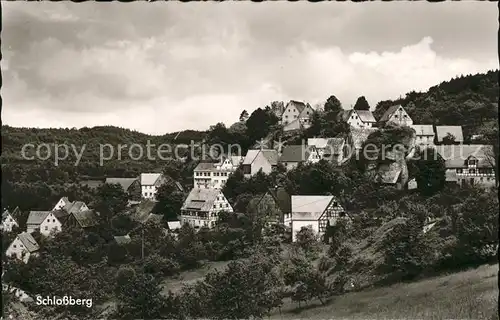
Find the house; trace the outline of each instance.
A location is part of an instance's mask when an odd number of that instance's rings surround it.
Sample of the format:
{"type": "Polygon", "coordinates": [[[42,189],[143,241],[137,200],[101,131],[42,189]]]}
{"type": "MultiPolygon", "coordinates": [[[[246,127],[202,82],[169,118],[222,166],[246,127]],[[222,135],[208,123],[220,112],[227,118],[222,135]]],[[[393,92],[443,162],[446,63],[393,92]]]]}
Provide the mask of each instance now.
{"type": "Polygon", "coordinates": [[[99,217],[97,213],[93,210],[85,210],[83,211],[73,212],[67,217],[65,222],[63,223],[64,227],[75,227],[83,229],[88,229],[99,225],[99,217]]]}
{"type": "Polygon", "coordinates": [[[129,199],[136,200],[140,200],[141,198],[142,192],[141,185],[140,181],[136,178],[106,178],[105,183],[108,184],[116,184],[120,185],[127,194],[129,197],[129,199]]]}
{"type": "MultiPolygon", "coordinates": [[[[19,228],[19,225],[15,218],[15,214],[11,213],[7,210],[3,210],[5,211],[2,214],[2,231],[4,231],[11,232],[14,226],[19,228]]],[[[18,207],[13,211],[18,213],[19,209],[19,208],[18,207]]]]}
{"type": "Polygon", "coordinates": [[[314,146],[316,149],[320,158],[320,159],[324,159],[338,164],[342,163],[343,159],[343,153],[345,142],[345,138],[309,138],[307,142],[307,146],[314,146]]]}
{"type": "Polygon", "coordinates": [[[270,221],[282,224],[288,227],[292,226],[291,225],[291,198],[290,196],[283,187],[274,187],[276,188],[269,189],[268,192],[258,199],[255,204],[258,212],[266,212],[269,216],[271,218],[270,221]]]}
{"type": "Polygon", "coordinates": [[[14,240],[9,246],[6,251],[6,256],[10,257],[14,256],[18,259],[22,260],[27,263],[31,255],[35,255],[39,249],[39,245],[30,233],[26,232],[21,232],[23,233],[18,234],[14,240]]]}
{"type": "Polygon", "coordinates": [[[464,142],[463,135],[462,127],[460,126],[436,126],[436,132],[435,136],[436,140],[436,144],[461,144],[464,142]],[[446,138],[449,137],[453,140],[447,142],[445,138],[446,138]]]}
{"type": "Polygon", "coordinates": [[[268,174],[272,172],[272,169],[276,167],[278,163],[278,151],[273,149],[265,149],[257,150],[253,149],[248,151],[243,161],[242,165],[244,176],[248,178],[254,175],[261,170],[265,173],[268,174]]]}
{"type": "Polygon", "coordinates": [[[441,145],[437,147],[437,151],[445,162],[445,166],[447,170],[446,176],[448,182],[452,182],[456,181],[461,187],[466,184],[473,185],[480,185],[486,187],[496,185],[495,170],[495,161],[492,145],[441,145]]]}
{"type": "Polygon", "coordinates": [[[30,211],[27,221],[27,232],[31,233],[38,229],[39,229],[40,233],[46,236],[49,236],[51,232],[60,232],[62,229],[62,224],[60,221],[52,211],[30,211]]]}
{"type": "Polygon", "coordinates": [[[433,125],[412,125],[411,128],[413,128],[416,133],[416,137],[415,144],[416,145],[423,147],[430,147],[434,146],[434,142],[435,134],[434,130],[433,125]]]}
{"type": "Polygon", "coordinates": [[[180,220],[181,224],[189,224],[195,228],[206,227],[213,228],[218,218],[218,213],[222,211],[229,212],[234,212],[228,201],[220,189],[193,188],[186,199],[181,209],[180,220]]]}
{"type": "Polygon", "coordinates": [[[350,110],[344,110],[339,113],[339,120],[346,122],[350,126],[356,128],[369,128],[373,127],[376,122],[376,120],[373,115],[371,111],[367,110],[358,110],[352,109],[350,110]]]}
{"type": "Polygon", "coordinates": [[[85,210],[89,210],[88,206],[83,202],[81,201],[73,201],[75,202],[69,201],[68,197],[62,197],[57,203],[52,210],[53,211],[65,211],[69,214],[73,212],[83,211],[85,210]]]}
{"type": "Polygon", "coordinates": [[[291,218],[292,242],[295,242],[297,233],[304,227],[310,227],[317,235],[322,236],[324,235],[327,227],[335,224],[338,219],[345,216],[345,211],[334,196],[312,195],[292,195],[291,200],[292,220],[291,218]]]}
{"type": "Polygon", "coordinates": [[[298,120],[299,124],[306,128],[310,127],[311,123],[312,116],[314,112],[314,110],[310,105],[300,101],[290,100],[287,104],[282,114],[281,119],[281,124],[285,126],[294,121],[298,120]]]}
{"type": "Polygon", "coordinates": [[[64,207],[70,204],[71,203],[68,198],[69,197],[62,197],[56,204],[52,210],[53,211],[60,210],[64,207]]]}
{"type": "Polygon", "coordinates": [[[193,184],[195,188],[208,188],[221,189],[225,184],[227,180],[231,173],[235,171],[239,166],[242,160],[242,157],[231,156],[233,157],[222,157],[218,163],[206,162],[200,162],[194,170],[194,184],[193,184]]]}
{"type": "Polygon", "coordinates": [[[319,161],[320,157],[315,147],[314,146],[298,145],[289,145],[283,147],[281,155],[278,162],[282,164],[287,170],[291,170],[295,168],[300,163],[315,163],[319,161]]]}
{"type": "Polygon", "coordinates": [[[413,125],[413,121],[409,115],[404,108],[400,105],[395,105],[388,108],[379,121],[383,125],[391,123],[400,126],[411,126],[413,125]]]}
{"type": "Polygon", "coordinates": [[[141,187],[141,193],[143,198],[152,200],[156,200],[156,194],[158,189],[164,182],[164,176],[160,173],[141,173],[139,179],[141,187]]]}

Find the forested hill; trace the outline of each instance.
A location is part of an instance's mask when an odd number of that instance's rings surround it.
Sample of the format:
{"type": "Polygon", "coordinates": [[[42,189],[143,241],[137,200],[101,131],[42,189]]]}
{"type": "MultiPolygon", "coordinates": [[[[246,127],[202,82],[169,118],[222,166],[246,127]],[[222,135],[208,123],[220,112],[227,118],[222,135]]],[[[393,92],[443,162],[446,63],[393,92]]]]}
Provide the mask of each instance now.
{"type": "Polygon", "coordinates": [[[457,125],[462,125],[465,137],[475,134],[489,134],[498,124],[499,81],[498,76],[498,70],[485,73],[458,77],[431,87],[427,92],[408,92],[404,98],[393,100],[386,100],[378,103],[374,112],[375,118],[379,119],[390,106],[400,104],[406,109],[416,124],[457,125]]]}

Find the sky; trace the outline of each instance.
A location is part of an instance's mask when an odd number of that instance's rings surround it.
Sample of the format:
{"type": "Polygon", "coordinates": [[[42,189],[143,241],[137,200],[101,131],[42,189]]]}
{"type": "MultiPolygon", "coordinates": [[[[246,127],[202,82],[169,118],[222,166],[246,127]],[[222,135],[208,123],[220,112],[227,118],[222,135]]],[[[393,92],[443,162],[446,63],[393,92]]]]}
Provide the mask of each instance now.
{"type": "Polygon", "coordinates": [[[301,100],[314,104],[323,103],[333,93],[348,110],[362,94],[374,108],[378,101],[396,98],[410,91],[424,91],[432,86],[461,74],[472,74],[498,68],[498,11],[495,2],[431,2],[367,3],[331,2],[318,3],[296,2],[148,3],[144,2],[122,3],[2,2],[2,68],[3,86],[0,91],[3,101],[2,124],[27,127],[89,127],[101,125],[114,125],[152,134],[161,134],[188,129],[204,130],[221,121],[228,126],[237,121],[242,110],[252,111],[273,101],[301,100]]]}

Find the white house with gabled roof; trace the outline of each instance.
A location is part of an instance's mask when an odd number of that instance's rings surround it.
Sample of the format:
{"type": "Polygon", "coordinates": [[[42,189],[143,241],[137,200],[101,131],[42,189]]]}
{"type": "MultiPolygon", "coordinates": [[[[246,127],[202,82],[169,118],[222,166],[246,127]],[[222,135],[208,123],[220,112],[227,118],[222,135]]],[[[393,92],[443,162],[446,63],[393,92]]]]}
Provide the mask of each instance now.
{"type": "Polygon", "coordinates": [[[7,210],[5,210],[2,214],[2,230],[8,232],[12,231],[13,227],[19,227],[19,225],[15,218],[15,214],[14,213],[19,211],[19,208],[16,208],[12,213],[7,210]]]}
{"type": "Polygon", "coordinates": [[[164,176],[160,173],[142,173],[139,178],[141,186],[141,192],[143,198],[152,200],[156,200],[156,195],[158,188],[162,185],[164,181],[164,176]]]}
{"type": "Polygon", "coordinates": [[[338,219],[346,216],[345,211],[334,196],[318,195],[291,195],[291,216],[292,242],[295,242],[297,234],[302,228],[311,228],[313,232],[319,236],[323,236],[328,225],[334,225],[338,219]]]}
{"type": "Polygon", "coordinates": [[[214,227],[217,220],[218,220],[218,212],[233,212],[233,208],[220,189],[193,188],[183,204],[181,211],[180,219],[181,224],[189,224],[195,228],[207,227],[210,228],[214,227]]]}
{"type": "Polygon", "coordinates": [[[27,222],[27,232],[31,233],[38,229],[39,229],[40,233],[45,236],[49,236],[53,232],[58,232],[62,231],[62,224],[60,220],[56,217],[55,212],[49,211],[30,211],[27,222]]]}
{"type": "Polygon", "coordinates": [[[14,240],[9,246],[6,251],[6,256],[14,257],[27,263],[31,255],[36,254],[40,247],[31,234],[27,232],[19,233],[14,240]]]}

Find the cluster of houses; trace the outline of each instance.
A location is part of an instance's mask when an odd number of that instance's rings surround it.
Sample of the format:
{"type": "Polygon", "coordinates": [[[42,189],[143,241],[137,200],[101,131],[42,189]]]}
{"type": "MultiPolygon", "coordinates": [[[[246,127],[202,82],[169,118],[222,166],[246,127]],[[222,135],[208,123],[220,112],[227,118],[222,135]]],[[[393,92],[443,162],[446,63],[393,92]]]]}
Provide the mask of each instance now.
{"type": "MultiPolygon", "coordinates": [[[[322,159],[327,159],[336,164],[341,164],[352,156],[359,153],[370,134],[377,131],[379,127],[389,124],[412,128],[415,132],[414,147],[408,154],[414,154],[415,150],[433,148],[445,161],[447,183],[462,185],[466,184],[479,185],[487,187],[496,185],[494,156],[493,155],[493,146],[478,144],[464,144],[464,136],[461,126],[443,126],[428,124],[416,124],[405,109],[400,105],[395,105],[388,108],[378,122],[370,110],[345,110],[339,113],[338,119],[347,123],[351,129],[349,135],[345,137],[319,138],[309,138],[306,145],[290,145],[258,150],[250,150],[245,158],[243,163],[246,176],[250,176],[261,170],[266,173],[270,173],[273,167],[280,163],[289,170],[294,168],[300,163],[314,163],[322,159]]],[[[312,114],[310,106],[302,102],[290,101],[287,105],[273,110],[281,120],[285,132],[307,128],[311,125],[312,114]]],[[[377,178],[380,183],[399,187],[412,189],[416,187],[414,179],[408,181],[404,165],[387,155],[387,163],[381,164],[377,171],[377,178]]]]}
{"type": "MultiPolygon", "coordinates": [[[[353,151],[359,151],[370,134],[376,131],[380,125],[391,123],[412,128],[415,132],[414,148],[434,148],[445,160],[447,182],[460,185],[469,184],[491,186],[496,184],[492,145],[465,145],[461,126],[438,126],[423,124],[414,124],[410,116],[401,105],[389,107],[378,122],[369,110],[344,110],[339,115],[339,119],[349,124],[351,129],[347,137],[309,138],[306,145],[287,145],[276,148],[266,148],[261,144],[259,148],[249,150],[245,156],[224,156],[217,162],[200,162],[193,172],[193,187],[185,199],[178,216],[179,221],[168,221],[169,229],[177,229],[185,223],[197,229],[203,227],[214,228],[220,212],[235,212],[222,190],[230,175],[240,167],[247,179],[260,171],[269,174],[279,165],[290,171],[301,163],[315,163],[324,158],[338,165],[349,159],[353,151]],[[347,148],[352,151],[350,155],[346,153],[347,148]]],[[[276,187],[252,203],[253,208],[260,208],[270,213],[273,222],[285,225],[291,229],[293,242],[302,227],[310,227],[321,236],[325,233],[326,227],[336,223],[337,219],[348,216],[335,196],[315,195],[289,195],[282,187],[276,187]]],[[[18,235],[7,250],[7,255],[14,255],[25,260],[40,248],[31,234],[35,230],[46,236],[59,231],[66,226],[77,226],[85,229],[94,226],[98,220],[98,214],[81,201],[70,202],[67,198],[61,198],[51,211],[30,211],[26,231],[18,235]]],[[[119,184],[127,193],[130,200],[136,203],[142,223],[152,217],[152,210],[159,187],[170,180],[182,192],[183,186],[160,173],[144,173],[136,178],[108,178],[102,183],[119,184]]],[[[310,126],[313,110],[309,104],[291,100],[287,105],[272,111],[279,115],[285,131],[310,126]]],[[[380,183],[411,189],[416,188],[415,181],[408,181],[404,166],[398,161],[389,157],[388,161],[381,164],[380,183]]],[[[17,225],[15,209],[12,213],[5,211],[2,216],[2,228],[8,232],[17,225]]],[[[129,236],[114,237],[117,242],[131,241],[129,236]]]]}

